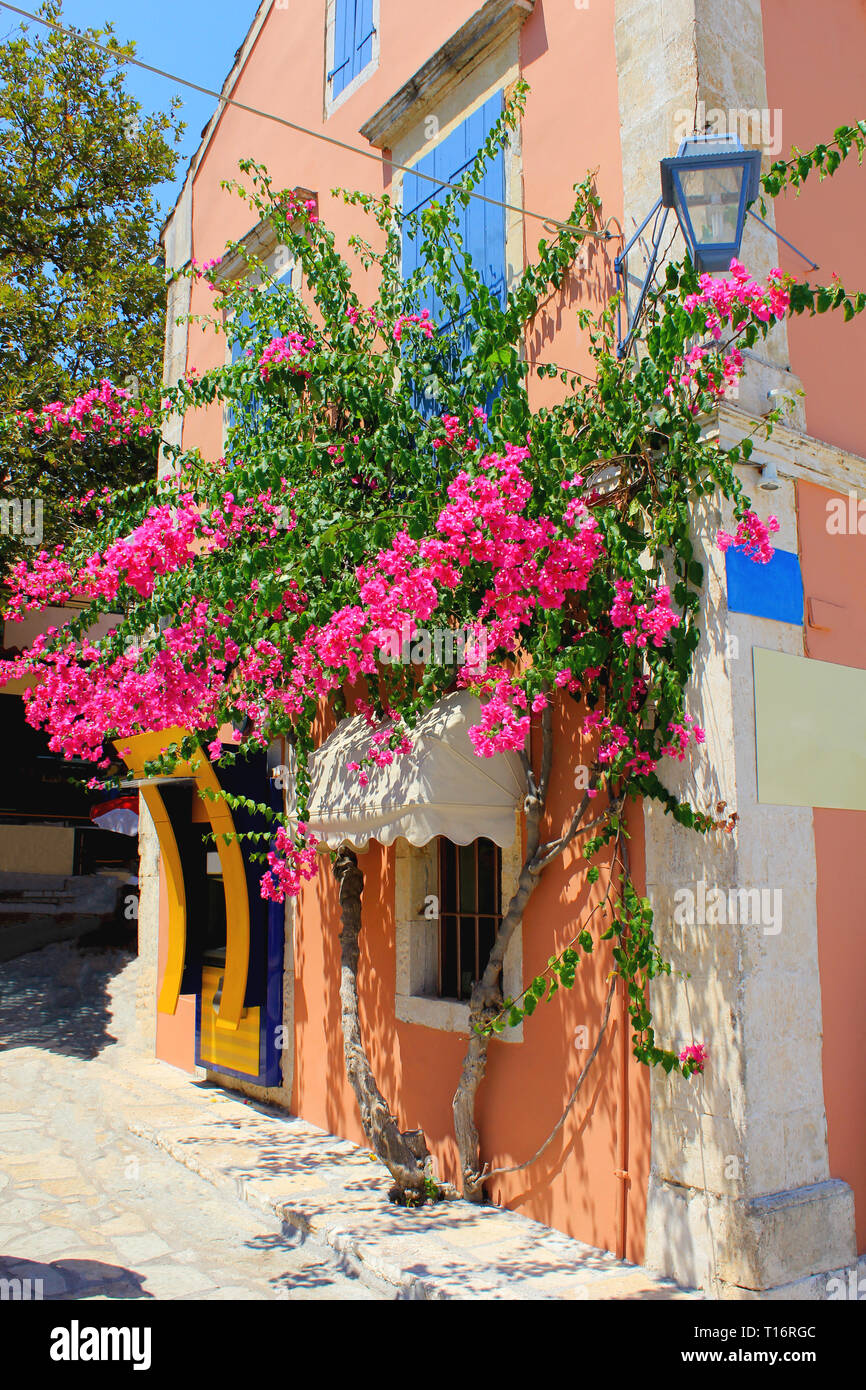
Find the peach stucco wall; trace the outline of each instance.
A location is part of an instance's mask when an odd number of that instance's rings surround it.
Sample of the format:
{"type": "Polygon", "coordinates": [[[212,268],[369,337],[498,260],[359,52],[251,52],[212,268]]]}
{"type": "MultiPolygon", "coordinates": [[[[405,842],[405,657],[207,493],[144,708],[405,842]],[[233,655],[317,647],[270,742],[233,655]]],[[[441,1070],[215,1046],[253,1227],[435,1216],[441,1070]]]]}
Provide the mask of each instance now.
{"type": "MultiPolygon", "coordinates": [[[[532,87],[522,131],[523,205],[555,217],[565,217],[573,199],[572,185],[594,168],[606,215],[622,216],[621,162],[612,4],[580,8],[564,0],[539,0],[520,33],[520,68],[532,87]]],[[[323,124],[324,0],[286,10],[272,10],[234,90],[235,97],[365,147],[358,128],[479,7],[471,0],[443,0],[435,6],[406,5],[405,0],[381,0],[379,69],[323,124]]],[[[374,844],[361,858],[365,879],[361,995],[365,1030],[378,1080],[403,1123],[424,1128],[444,1175],[456,1177],[451,1102],[467,1039],[395,1019],[394,854],[374,844]]],[[[523,1044],[492,1043],[488,1075],[479,1094],[478,1115],[485,1158],[493,1164],[520,1162],[534,1152],[559,1118],[583,1061],[574,1044],[576,1027],[586,1025],[593,1040],[611,961],[606,948],[580,969],[577,984],[527,1020],[523,1044]]],[[[495,1184],[494,1195],[526,1213],[598,1246],[616,1248],[618,1224],[617,1133],[624,1122],[621,1077],[624,1036],[616,1005],[607,1036],[587,1086],[562,1133],[535,1169],[495,1184]]],[[[329,196],[336,185],[383,191],[381,166],[229,108],[194,178],[192,251],[200,263],[220,254],[228,238],[246,234],[255,219],[239,200],[219,189],[219,180],[236,175],[238,159],[251,155],[268,167],[278,186],[303,186],[318,192],[320,209],[342,250],[362,215],[329,196]]],[[[302,895],[295,945],[295,1052],[292,1110],[331,1131],[363,1141],[356,1105],[345,1076],[339,1015],[339,918],[334,885],[326,871],[302,895]]],[[[610,265],[618,243],[591,246],[586,267],[539,313],[528,342],[530,358],[586,372],[590,363],[575,320],[577,307],[599,307],[611,290],[610,265]]],[[[531,978],[574,934],[582,904],[570,879],[574,857],[546,873],[524,927],[525,978],[531,978]]],[[[628,1256],[642,1259],[649,1144],[649,1077],[628,1057],[629,1146],[628,1256]]],[[[216,459],[221,449],[221,418],[214,410],[186,420],[184,440],[216,459]]],[[[223,360],[224,340],[192,327],[187,362],[201,371],[223,360]]],[[[572,788],[570,753],[563,753],[551,810],[551,828],[559,828],[572,788]]],[[[525,219],[524,243],[530,258],[545,231],[540,221],[525,219]]],[[[536,379],[530,384],[535,406],[551,400],[561,385],[536,379]]],[[[632,848],[636,880],[642,881],[642,825],[635,815],[632,848]]],[[[170,1033],[177,1056],[185,1055],[189,1025],[179,1018],[170,1033]]],[[[192,312],[210,310],[213,296],[201,284],[193,290],[192,312]]],[[[359,270],[355,284],[362,299],[375,291],[359,270]]],[[[578,733],[573,705],[568,712],[569,739],[578,733]]]]}
{"type": "MultiPolygon", "coordinates": [[[[375,844],[358,858],[365,876],[360,983],[362,1024],[377,1080],[404,1127],[422,1127],[443,1178],[458,1179],[451,1104],[468,1038],[395,1019],[394,853],[375,844]]],[[[492,1042],[487,1075],[478,1096],[477,1113],[483,1157],[492,1168],[521,1162],[536,1152],[559,1118],[588,1053],[576,1051],[575,1030],[585,1024],[594,1044],[612,958],[605,943],[580,968],[573,991],[562,991],[524,1023],[523,1043],[492,1042]]],[[[617,1237],[617,1139],[620,1121],[620,1066],[623,1035],[615,1004],[605,1042],[564,1129],[535,1167],[490,1184],[494,1199],[596,1246],[615,1249],[617,1237]]],[[[327,868],[303,892],[295,942],[295,1066],[292,1110],[316,1124],[364,1143],[356,1107],[345,1073],[341,1039],[339,911],[334,881],[327,868]]],[[[592,899],[578,891],[581,864],[576,850],[546,872],[527,910],[523,931],[524,979],[543,971],[550,956],[571,942],[592,899]]],[[[628,1058],[629,1153],[628,1256],[642,1259],[649,1155],[649,1091],[647,1070],[628,1058]]],[[[577,707],[570,701],[556,722],[559,776],[554,779],[544,837],[561,832],[573,794],[571,764],[579,730],[577,707]]],[[[642,817],[630,817],[632,868],[638,885],[643,881],[642,817]]]]}
{"type": "MultiPolygon", "coordinates": [[[[764,40],[769,108],[781,110],[782,157],[787,157],[793,144],[805,150],[830,139],[835,128],[863,117],[866,63],[866,4],[861,0],[827,0],[818,8],[798,0],[763,0],[764,40]]],[[[847,324],[838,313],[789,321],[790,364],[805,386],[808,433],[858,454],[866,456],[866,418],[863,411],[862,367],[866,352],[866,314],[847,324]]],[[[819,184],[813,173],[797,197],[789,193],[775,202],[777,229],[820,266],[811,273],[804,261],[780,244],[779,265],[817,284],[828,284],[834,272],[848,289],[859,290],[864,286],[863,228],[866,217],[866,174],[853,153],[832,178],[819,184]]]]}
{"type": "MultiPolygon", "coordinates": [[[[815,809],[814,820],[818,882],[818,942],[823,1021],[823,1070],[831,1175],[849,1183],[855,1192],[858,1250],[866,1250],[866,1010],[862,1007],[866,978],[866,812],[815,809]]],[[[839,606],[838,623],[829,629],[806,628],[806,654],[815,659],[866,669],[866,536],[827,533],[827,501],[840,495],[807,483],[798,484],[799,527],[805,596],[839,606]]]]}
{"type": "MultiPolygon", "coordinates": [[[[595,187],[602,202],[602,220],[614,217],[613,233],[621,225],[623,204],[618,98],[612,3],[580,9],[570,3],[539,2],[521,31],[521,73],[531,88],[522,129],[525,208],[563,218],[573,199],[573,185],[591,171],[596,171],[595,187]]],[[[605,242],[590,237],[586,242],[586,262],[539,312],[528,337],[527,356],[532,363],[550,362],[590,375],[592,367],[585,336],[579,330],[575,316],[578,307],[600,312],[614,290],[613,259],[623,243],[619,240],[605,242]]],[[[530,376],[530,399],[533,410],[561,398],[562,386],[558,381],[530,376]]],[[[535,258],[539,239],[550,235],[538,220],[524,219],[526,260],[535,258]]]]}
{"type": "MultiPolygon", "coordinates": [[[[522,129],[524,206],[553,217],[566,217],[573,200],[573,184],[595,169],[605,217],[622,218],[621,159],[612,5],[579,9],[568,3],[539,0],[520,34],[520,67],[531,88],[522,129]]],[[[381,52],[379,68],[327,121],[323,121],[322,52],[325,0],[312,0],[307,6],[271,11],[232,93],[237,99],[371,151],[358,129],[478,7],[470,0],[446,0],[432,7],[407,6],[402,0],[381,0],[381,52]]],[[[361,220],[365,235],[375,242],[375,224],[330,195],[334,187],[360,188],[377,194],[386,190],[382,166],[234,108],[226,108],[194,180],[192,253],[201,263],[221,254],[228,239],[243,236],[256,220],[241,199],[219,188],[221,179],[238,176],[238,160],[252,156],[267,167],[277,186],[306,187],[318,193],[320,211],[344,253],[361,220]]],[[[612,290],[612,260],[620,242],[591,241],[587,263],[538,314],[528,341],[530,359],[588,372],[590,358],[575,318],[577,307],[599,308],[612,290]]],[[[183,442],[197,444],[207,456],[217,458],[221,450],[221,417],[216,409],[187,416],[183,442]]],[[[201,371],[224,361],[225,340],[193,325],[190,329],[188,363],[201,371]]],[[[527,218],[524,223],[525,244],[531,257],[540,238],[552,235],[540,220],[527,218]]],[[[530,378],[534,407],[554,397],[559,383],[530,378]]],[[[193,288],[192,313],[209,313],[214,295],[201,282],[193,288]]],[[[356,263],[356,289],[362,298],[373,293],[372,281],[356,263]]]]}

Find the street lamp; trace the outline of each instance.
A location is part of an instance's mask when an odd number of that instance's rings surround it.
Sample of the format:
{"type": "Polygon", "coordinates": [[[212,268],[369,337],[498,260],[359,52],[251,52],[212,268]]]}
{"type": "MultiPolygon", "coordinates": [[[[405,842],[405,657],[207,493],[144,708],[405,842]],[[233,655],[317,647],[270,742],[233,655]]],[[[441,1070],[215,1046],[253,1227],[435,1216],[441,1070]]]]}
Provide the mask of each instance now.
{"type": "Polygon", "coordinates": [[[748,204],[757,196],[759,190],[761,150],[746,150],[735,135],[694,135],[682,140],[676,155],[661,160],[661,196],[614,263],[618,290],[624,286],[624,268],[628,252],[652,219],[656,218],[649,264],[633,315],[627,314],[627,332],[624,338],[620,334],[619,306],[617,356],[626,356],[654,272],[664,227],[670,210],[674,209],[695,268],[700,272],[724,271],[729,268],[731,260],[739,254],[748,204]]]}

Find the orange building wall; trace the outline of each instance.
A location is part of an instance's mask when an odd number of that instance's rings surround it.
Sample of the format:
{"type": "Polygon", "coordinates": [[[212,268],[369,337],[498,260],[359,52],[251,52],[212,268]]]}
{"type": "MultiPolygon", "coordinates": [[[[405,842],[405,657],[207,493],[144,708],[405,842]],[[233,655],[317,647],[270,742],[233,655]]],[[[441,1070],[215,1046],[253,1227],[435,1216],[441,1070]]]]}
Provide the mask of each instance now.
{"type": "MultiPolygon", "coordinates": [[[[520,68],[531,87],[523,128],[524,205],[547,216],[566,217],[573,201],[573,184],[596,169],[605,217],[622,218],[621,157],[612,5],[578,9],[569,3],[539,1],[520,33],[520,68]]],[[[402,0],[381,0],[381,48],[379,69],[325,122],[322,118],[322,63],[309,57],[322,49],[325,1],[271,11],[235,87],[233,97],[375,153],[358,129],[478,8],[472,0],[445,0],[434,7],[409,6],[402,0]]],[[[252,156],[267,167],[277,186],[302,187],[318,192],[320,213],[334,233],[338,249],[347,254],[349,235],[361,225],[374,245],[378,234],[373,220],[331,196],[332,187],[361,188],[376,195],[388,190],[381,165],[231,107],[225,109],[194,181],[192,253],[200,263],[222,254],[227,239],[243,237],[256,219],[238,197],[219,188],[221,179],[239,177],[238,160],[252,156]]],[[[528,344],[531,361],[550,361],[584,372],[590,370],[585,338],[579,334],[575,315],[578,307],[600,308],[613,289],[612,261],[621,242],[589,242],[587,269],[578,272],[538,315],[528,344]]],[[[214,407],[185,417],[184,444],[197,444],[208,457],[218,458],[222,445],[221,415],[214,407]]],[[[203,371],[224,361],[225,338],[190,325],[188,363],[203,371]]],[[[535,256],[538,239],[552,236],[539,219],[524,219],[524,238],[529,257],[535,256]]],[[[560,384],[530,378],[533,409],[555,397],[560,384]]],[[[215,296],[201,281],[193,286],[192,313],[211,313],[215,296]]],[[[362,298],[375,295],[374,282],[354,260],[356,290],[362,298]]]]}
{"type": "MultiPolygon", "coordinates": [[[[820,809],[813,811],[818,878],[818,941],[823,1020],[823,1070],[831,1175],[849,1183],[854,1190],[858,1251],[866,1250],[866,1010],[863,1006],[866,971],[866,812],[820,809]]],[[[810,658],[866,669],[866,535],[828,535],[826,501],[841,494],[803,482],[797,489],[801,552],[805,596],[839,605],[839,623],[828,631],[806,627],[806,650],[810,658]]]]}
{"type": "MultiPolygon", "coordinates": [[[[538,1],[532,15],[520,31],[521,74],[531,87],[522,128],[525,208],[563,218],[574,199],[573,185],[596,170],[596,190],[602,201],[601,219],[616,219],[610,230],[615,233],[623,218],[622,164],[612,3],[580,9],[571,4],[538,1]]],[[[536,317],[527,340],[527,358],[532,363],[550,362],[594,376],[586,339],[577,326],[577,308],[600,313],[616,288],[612,262],[623,241],[586,238],[586,266],[578,269],[536,317]]],[[[561,399],[563,386],[557,379],[529,377],[530,402],[533,410],[561,399]]],[[[540,221],[524,219],[525,257],[529,262],[536,257],[538,240],[551,234],[540,221]]]]}
{"type": "MultiPolygon", "coordinates": [[[[763,0],[764,42],[769,108],[782,111],[782,155],[787,157],[793,144],[805,150],[829,139],[840,124],[852,124],[866,113],[866,6],[862,0],[824,0],[819,8],[798,0],[763,0]]],[[[839,313],[789,320],[788,331],[792,371],[801,377],[806,393],[807,432],[859,455],[866,455],[866,418],[863,411],[862,369],[866,353],[866,314],[845,324],[839,313]]],[[[814,284],[829,284],[834,271],[848,289],[864,289],[863,229],[866,218],[866,168],[858,166],[856,151],[833,177],[820,184],[812,173],[798,198],[789,193],[774,202],[778,230],[820,266],[812,273],[804,261],[779,244],[779,265],[814,284]]]]}
{"type": "MultiPolygon", "coordinates": [[[[395,1016],[394,851],[375,844],[358,857],[365,876],[360,983],[362,1027],[376,1078],[404,1128],[422,1127],[443,1178],[458,1180],[451,1105],[468,1038],[400,1021],[395,1016]]],[[[524,1041],[519,1044],[493,1040],[476,1110],[483,1158],[493,1168],[522,1162],[535,1152],[558,1121],[588,1053],[575,1050],[575,1029],[584,1024],[594,1045],[612,958],[604,942],[591,959],[581,964],[573,991],[563,991],[524,1022],[524,1041]]],[[[613,1250],[617,1240],[617,1141],[621,1100],[619,1074],[623,1036],[615,1005],[602,1048],[563,1130],[539,1163],[526,1172],[497,1180],[489,1188],[494,1199],[591,1244],[613,1250]]],[[[355,1100],[345,1074],[340,1023],[340,920],[335,882],[327,868],[303,891],[295,941],[295,1075],[291,1111],[327,1129],[364,1144],[355,1100]]],[[[523,930],[524,979],[528,981],[574,938],[591,899],[579,891],[582,863],[576,850],[546,871],[528,907],[523,930]]],[[[628,1054],[629,1151],[628,1258],[642,1260],[649,1161],[649,1076],[628,1054]]],[[[560,833],[573,800],[571,765],[578,760],[578,709],[571,701],[557,720],[558,774],[554,779],[544,837],[560,833]]],[[[644,880],[642,816],[630,816],[632,869],[639,887],[644,880]]]]}
{"type": "MultiPolygon", "coordinates": [[[[850,1183],[855,1193],[858,1251],[866,1250],[866,1015],[862,1002],[866,973],[866,936],[863,929],[866,894],[866,813],[817,809],[813,812],[818,876],[819,963],[823,1010],[823,1068],[831,1174],[850,1183]]],[[[863,118],[866,63],[866,6],[862,0],[828,0],[818,11],[795,0],[763,0],[764,40],[769,108],[781,108],[783,155],[795,144],[804,150],[830,138],[835,127],[863,118]]],[[[866,324],[862,316],[847,324],[836,314],[789,320],[790,365],[805,385],[807,428],[810,434],[866,457],[866,415],[863,408],[862,368],[866,355],[866,324]]],[[[866,537],[827,535],[826,502],[837,493],[802,482],[798,486],[800,541],[805,595],[840,605],[839,625],[826,632],[806,626],[806,651],[811,658],[866,669],[866,537]]],[[[789,194],[775,201],[777,228],[820,265],[814,272],[781,245],[779,264],[813,283],[828,284],[835,272],[848,289],[863,289],[863,226],[866,219],[866,172],[853,154],[832,178],[820,184],[812,174],[798,197],[789,194]]]]}

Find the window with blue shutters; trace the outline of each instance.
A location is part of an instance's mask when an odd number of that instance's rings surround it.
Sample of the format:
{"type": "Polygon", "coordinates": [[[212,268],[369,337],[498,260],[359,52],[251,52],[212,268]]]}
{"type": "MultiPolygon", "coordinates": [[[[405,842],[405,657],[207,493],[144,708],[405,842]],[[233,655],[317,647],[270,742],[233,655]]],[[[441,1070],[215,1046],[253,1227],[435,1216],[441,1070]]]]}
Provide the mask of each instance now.
{"type": "MultiPolygon", "coordinates": [[[[242,422],[249,431],[253,433],[258,429],[260,402],[254,394],[247,405],[241,407],[238,413],[240,420],[231,407],[226,410],[226,424],[230,427],[242,422]]],[[[246,350],[239,338],[233,337],[231,341],[231,361],[234,365],[244,354],[246,350]]],[[[274,292],[278,284],[291,286],[292,268],[290,267],[276,278],[269,292],[274,292]]],[[[239,326],[246,327],[251,326],[252,320],[248,310],[242,310],[233,321],[239,326]]],[[[276,321],[264,326],[273,336],[283,331],[280,325],[276,321]]],[[[259,351],[265,347],[264,336],[259,351]]]]}
{"type": "MultiPolygon", "coordinates": [[[[403,184],[403,212],[420,213],[434,201],[441,200],[449,191],[442,185],[459,181],[474,160],[503,111],[502,92],[491,97],[414,166],[414,170],[405,174],[403,184]],[[443,182],[437,184],[418,175],[428,175],[443,182]]],[[[504,305],[506,294],[506,236],[505,209],[501,204],[505,198],[505,170],[504,151],[500,148],[486,166],[483,176],[474,191],[496,201],[501,205],[472,198],[466,207],[456,206],[457,229],[462,239],[462,249],[471,259],[474,268],[493,297],[504,305]]],[[[455,275],[454,285],[460,290],[460,301],[456,314],[446,308],[432,287],[427,287],[420,298],[421,308],[427,308],[437,331],[455,333],[457,354],[462,358],[469,350],[473,328],[468,316],[467,296],[459,277],[455,275]]],[[[422,233],[403,226],[402,265],[404,279],[419,268],[422,233]]]]}
{"type": "Polygon", "coordinates": [[[332,0],[334,23],[332,67],[327,74],[327,94],[330,101],[335,98],[372,62],[375,31],[373,10],[374,0],[332,0]]]}

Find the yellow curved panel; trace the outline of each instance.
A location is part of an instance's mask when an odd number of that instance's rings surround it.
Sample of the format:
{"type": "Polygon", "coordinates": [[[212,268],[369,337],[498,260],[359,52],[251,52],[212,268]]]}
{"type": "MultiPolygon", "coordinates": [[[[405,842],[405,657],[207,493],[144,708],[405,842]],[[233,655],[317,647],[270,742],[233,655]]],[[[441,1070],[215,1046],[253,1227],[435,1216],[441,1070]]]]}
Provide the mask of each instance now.
{"type": "MultiPolygon", "coordinates": [[[[245,867],[239,842],[233,838],[227,845],[222,837],[225,832],[234,834],[235,828],[229,806],[221,796],[215,800],[206,797],[205,803],[219,854],[224,888],[226,916],[226,957],[224,982],[216,1025],[218,1030],[236,1030],[241,1020],[248,977],[250,935],[249,902],[245,867]]],[[[195,762],[194,774],[197,786],[215,791],[220,791],[219,781],[209,761],[203,757],[195,762]]]]}
{"type": "Polygon", "coordinates": [[[185,888],[178,846],[165,805],[157,787],[141,787],[141,794],[155,824],[165,869],[168,904],[168,954],[157,1006],[157,1012],[173,1015],[177,1009],[186,951],[186,905],[185,888]]]}
{"type": "MultiPolygon", "coordinates": [[[[145,777],[144,764],[157,758],[164,749],[173,743],[179,744],[183,738],[188,737],[190,731],[179,726],[174,726],[165,730],[130,736],[124,739],[115,740],[115,746],[137,779],[145,777]]],[[[188,776],[192,775],[186,763],[178,763],[172,776],[188,776]]]]}
{"type": "Polygon", "coordinates": [[[257,1007],[247,1009],[237,1030],[233,1032],[218,1029],[219,1012],[214,1011],[213,1000],[221,978],[225,989],[224,973],[221,967],[204,966],[202,973],[200,1052],[202,1062],[218,1070],[228,1068],[256,1076],[261,1070],[261,1009],[257,1007]]]}
{"type": "MultiPolygon", "coordinates": [[[[226,911],[226,956],[224,984],[216,1026],[221,1030],[236,1030],[241,1020],[248,979],[250,932],[248,891],[243,857],[239,842],[234,838],[227,845],[221,836],[236,833],[229,805],[220,795],[216,800],[207,797],[204,802],[221,862],[226,911]]],[[[158,1005],[159,1011],[173,1013],[176,1007],[186,947],[186,914],[185,893],[178,849],[168,816],[156,786],[141,787],[143,797],[154,818],[161,848],[164,852],[168,881],[174,879],[175,887],[169,889],[169,960],[175,967],[170,989],[167,967],[158,1005]],[[179,974],[176,966],[179,951],[179,974]]],[[[115,746],[137,778],[144,778],[144,764],[157,758],[169,744],[181,742],[191,731],[178,726],[116,740],[115,746]]],[[[177,764],[171,775],[177,777],[194,777],[197,788],[219,793],[220,785],[210,761],[202,753],[177,764]]]]}

